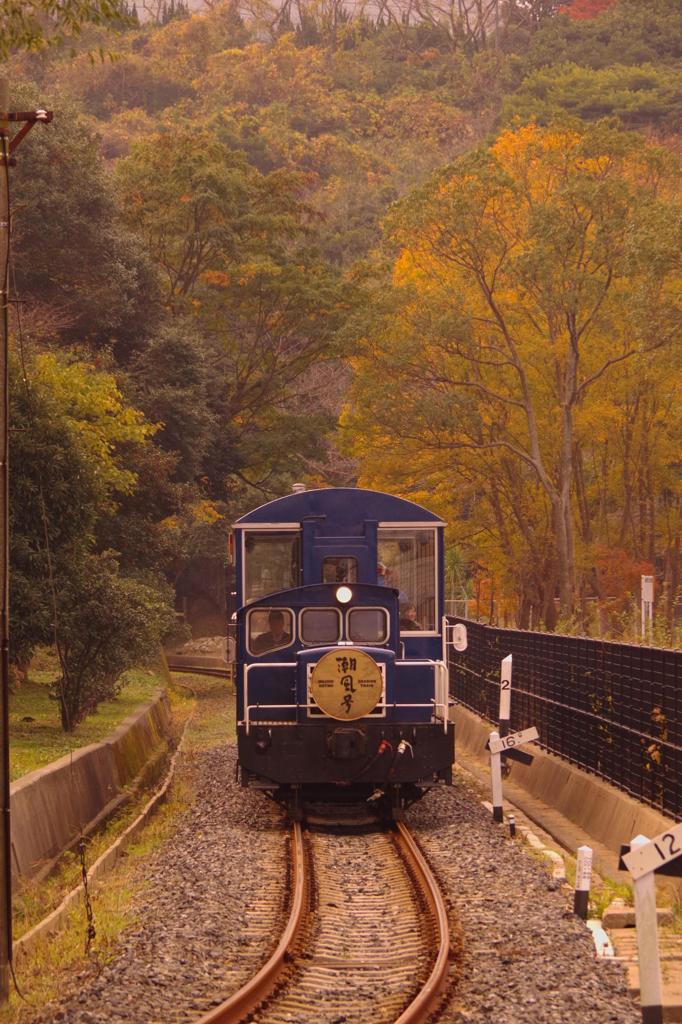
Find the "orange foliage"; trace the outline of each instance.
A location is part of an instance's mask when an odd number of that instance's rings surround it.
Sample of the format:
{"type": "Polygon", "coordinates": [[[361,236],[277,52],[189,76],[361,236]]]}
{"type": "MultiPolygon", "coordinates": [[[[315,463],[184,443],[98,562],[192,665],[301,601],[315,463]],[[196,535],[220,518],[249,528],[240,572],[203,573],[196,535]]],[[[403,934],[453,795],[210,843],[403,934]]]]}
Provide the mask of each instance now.
{"type": "Polygon", "coordinates": [[[572,20],[586,20],[595,18],[615,5],[616,0],[572,0],[572,2],[564,4],[559,8],[559,13],[566,13],[572,20]]]}
{"type": "Polygon", "coordinates": [[[595,565],[603,595],[607,599],[617,596],[626,604],[628,594],[636,596],[640,593],[640,576],[645,575],[654,575],[655,571],[654,567],[650,562],[635,560],[623,549],[602,547],[596,552],[595,565]]]}

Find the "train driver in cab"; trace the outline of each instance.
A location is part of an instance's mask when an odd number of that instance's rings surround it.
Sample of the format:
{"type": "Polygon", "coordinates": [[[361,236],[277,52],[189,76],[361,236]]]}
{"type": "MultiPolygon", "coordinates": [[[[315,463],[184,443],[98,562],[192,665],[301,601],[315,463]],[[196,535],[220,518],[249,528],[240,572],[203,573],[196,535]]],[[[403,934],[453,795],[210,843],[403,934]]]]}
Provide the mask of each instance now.
{"type": "Polygon", "coordinates": [[[406,602],[400,604],[400,614],[399,627],[401,632],[410,631],[418,631],[423,629],[417,620],[417,613],[416,606],[412,603],[406,602]]]}
{"type": "Polygon", "coordinates": [[[251,646],[254,654],[261,654],[282,647],[288,646],[291,642],[291,634],[285,630],[285,617],[283,612],[277,609],[273,609],[269,612],[268,619],[269,630],[260,634],[253,640],[251,646]]]}

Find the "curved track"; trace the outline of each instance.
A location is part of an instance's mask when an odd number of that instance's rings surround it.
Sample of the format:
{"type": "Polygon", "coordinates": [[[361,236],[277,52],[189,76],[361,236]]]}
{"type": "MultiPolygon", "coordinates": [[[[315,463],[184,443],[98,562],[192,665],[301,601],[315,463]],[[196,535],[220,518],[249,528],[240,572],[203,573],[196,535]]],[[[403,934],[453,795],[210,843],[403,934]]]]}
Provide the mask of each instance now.
{"type": "Polygon", "coordinates": [[[168,667],[171,672],[182,674],[193,674],[224,678],[229,680],[233,678],[233,671],[231,667],[221,667],[182,663],[172,658],[168,658],[168,667]]]}
{"type": "Polygon", "coordinates": [[[294,825],[292,837],[292,907],[288,924],[271,959],[245,987],[201,1019],[200,1024],[236,1024],[257,1019],[260,1024],[319,1022],[342,1020],[352,1024],[415,1024],[426,1021],[437,1005],[447,978],[450,943],[446,909],[440,890],[413,837],[401,822],[394,830],[338,834],[294,825]]]}

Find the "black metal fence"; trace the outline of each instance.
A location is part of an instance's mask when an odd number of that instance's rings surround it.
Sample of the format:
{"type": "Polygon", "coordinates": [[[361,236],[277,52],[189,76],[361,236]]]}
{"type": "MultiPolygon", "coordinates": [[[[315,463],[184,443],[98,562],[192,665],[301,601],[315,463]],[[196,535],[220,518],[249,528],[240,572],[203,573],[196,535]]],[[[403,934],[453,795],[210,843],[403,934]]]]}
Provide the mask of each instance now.
{"type": "Polygon", "coordinates": [[[450,651],[450,690],[456,700],[493,723],[498,720],[501,658],[513,654],[511,725],[513,731],[536,725],[542,747],[596,774],[671,817],[682,818],[682,652],[555,635],[496,628],[452,617],[449,621],[466,623],[469,644],[465,652],[450,651]]]}

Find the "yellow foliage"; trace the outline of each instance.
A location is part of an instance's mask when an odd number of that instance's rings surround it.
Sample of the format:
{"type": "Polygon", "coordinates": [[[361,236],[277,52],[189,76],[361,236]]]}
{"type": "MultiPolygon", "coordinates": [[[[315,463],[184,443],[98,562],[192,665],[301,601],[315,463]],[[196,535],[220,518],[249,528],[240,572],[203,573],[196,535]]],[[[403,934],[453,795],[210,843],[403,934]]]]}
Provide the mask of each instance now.
{"type": "Polygon", "coordinates": [[[231,283],[231,278],[229,274],[215,270],[206,270],[201,276],[202,280],[211,285],[218,287],[227,288],[231,283]]]}
{"type": "Polygon", "coordinates": [[[680,492],[675,467],[682,433],[682,411],[673,396],[681,368],[682,287],[674,225],[680,218],[679,169],[653,149],[606,129],[558,130],[529,125],[502,133],[488,151],[463,160],[413,200],[406,200],[391,221],[391,240],[399,251],[393,265],[391,300],[353,364],[354,384],[341,424],[349,451],[360,460],[362,483],[424,500],[452,522],[451,536],[468,549],[473,560],[497,573],[497,590],[549,606],[562,571],[577,584],[577,569],[588,574],[596,536],[608,545],[629,537],[632,557],[640,557],[645,528],[638,518],[652,488],[659,502],[657,543],[664,544],[682,514],[663,495],[680,492]]]}
{"type": "Polygon", "coordinates": [[[224,518],[218,511],[212,503],[206,500],[202,500],[191,505],[191,513],[195,521],[208,525],[212,525],[224,518]]]}

